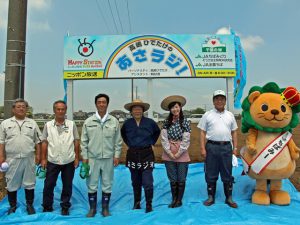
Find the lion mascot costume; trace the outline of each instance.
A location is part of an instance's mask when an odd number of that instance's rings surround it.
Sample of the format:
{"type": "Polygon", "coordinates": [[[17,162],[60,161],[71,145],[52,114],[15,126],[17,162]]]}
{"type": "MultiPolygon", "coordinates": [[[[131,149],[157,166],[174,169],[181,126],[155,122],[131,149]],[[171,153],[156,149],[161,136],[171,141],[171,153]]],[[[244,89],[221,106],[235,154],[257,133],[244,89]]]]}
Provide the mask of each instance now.
{"type": "Polygon", "coordinates": [[[279,205],[290,205],[290,196],[288,192],[281,190],[282,183],[282,179],[288,178],[294,173],[296,166],[295,160],[299,158],[299,149],[293,141],[291,131],[298,125],[299,119],[297,113],[300,112],[300,94],[294,87],[280,88],[273,81],[261,87],[255,86],[250,89],[249,94],[244,100],[242,104],[242,132],[247,133],[246,145],[241,151],[241,155],[244,166],[244,171],[252,178],[256,180],[256,186],[255,191],[252,196],[252,203],[263,205],[268,205],[271,203],[279,205]],[[270,181],[269,193],[268,190],[268,181],[270,181]]]}

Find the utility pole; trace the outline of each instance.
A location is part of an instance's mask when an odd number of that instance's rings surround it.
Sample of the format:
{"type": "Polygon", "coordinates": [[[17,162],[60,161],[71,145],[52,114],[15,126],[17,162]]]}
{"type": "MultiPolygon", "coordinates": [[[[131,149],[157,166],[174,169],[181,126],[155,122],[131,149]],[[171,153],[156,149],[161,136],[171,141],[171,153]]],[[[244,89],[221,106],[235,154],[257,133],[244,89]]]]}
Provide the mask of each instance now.
{"type": "Polygon", "coordinates": [[[6,56],[5,75],[4,98],[4,117],[9,118],[12,114],[11,110],[13,101],[17,98],[24,98],[24,89],[25,67],[25,57],[26,35],[27,9],[27,0],[9,0],[7,35],[6,56]]]}

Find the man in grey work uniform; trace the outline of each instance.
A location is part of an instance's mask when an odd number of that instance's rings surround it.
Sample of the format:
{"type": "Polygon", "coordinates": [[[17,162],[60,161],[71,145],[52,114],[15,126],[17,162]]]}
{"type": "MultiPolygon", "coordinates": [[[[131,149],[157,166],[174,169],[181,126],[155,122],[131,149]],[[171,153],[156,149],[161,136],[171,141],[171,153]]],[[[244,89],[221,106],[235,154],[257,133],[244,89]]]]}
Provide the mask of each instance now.
{"type": "Polygon", "coordinates": [[[233,114],[225,109],[226,97],[224,90],[216,90],[213,95],[213,103],[215,108],[205,113],[198,125],[200,129],[200,148],[201,154],[205,159],[205,177],[207,184],[208,199],[204,203],[205,206],[209,206],[215,203],[216,182],[218,181],[219,172],[224,186],[224,191],[226,198],[225,203],[233,208],[237,208],[237,204],[232,199],[233,178],[232,175],[232,154],[237,155],[237,124],[233,114]]]}
{"type": "Polygon", "coordinates": [[[67,110],[67,106],[65,102],[61,100],[59,100],[53,103],[53,110],[56,118],[46,123],[43,131],[42,154],[41,166],[46,169],[46,178],[44,183],[43,196],[43,212],[53,212],[53,203],[54,191],[59,173],[61,173],[62,184],[61,201],[61,214],[65,216],[69,214],[69,209],[71,206],[70,200],[72,195],[72,190],[74,174],[75,170],[78,166],[79,160],[79,148],[80,142],[76,124],[72,121],[65,118],[67,110]]]}
{"type": "Polygon", "coordinates": [[[3,121],[0,126],[0,164],[5,161],[10,165],[5,175],[7,184],[6,188],[7,190],[9,206],[8,214],[15,213],[17,206],[17,190],[21,188],[21,185],[25,190],[25,196],[27,205],[26,209],[29,215],[31,214],[35,214],[35,210],[33,206],[34,196],[34,191],[36,179],[35,174],[35,164],[39,164],[40,160],[40,147],[41,133],[36,122],[31,119],[26,117],[26,115],[28,104],[24,99],[17,99],[13,102],[12,109],[14,116],[3,121]]]}
{"type": "Polygon", "coordinates": [[[100,94],[95,97],[95,104],[97,109],[96,113],[85,121],[82,128],[81,147],[83,163],[88,163],[90,167],[91,173],[87,179],[88,195],[90,207],[87,217],[94,217],[96,212],[97,198],[97,194],[99,179],[101,176],[102,196],[102,215],[105,217],[110,215],[109,210],[109,202],[111,196],[114,172],[114,166],[118,165],[121,152],[122,141],[120,131],[119,121],[114,117],[108,114],[107,110],[109,102],[109,97],[105,94],[100,94]]]}

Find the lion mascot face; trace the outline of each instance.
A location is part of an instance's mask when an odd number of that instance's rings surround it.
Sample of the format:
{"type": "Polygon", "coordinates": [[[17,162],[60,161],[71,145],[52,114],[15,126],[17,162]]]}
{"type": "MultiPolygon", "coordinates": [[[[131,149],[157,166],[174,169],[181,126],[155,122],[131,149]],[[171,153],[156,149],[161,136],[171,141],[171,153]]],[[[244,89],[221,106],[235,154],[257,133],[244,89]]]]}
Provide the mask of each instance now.
{"type": "Polygon", "coordinates": [[[292,117],[292,110],[282,98],[277,94],[270,93],[266,93],[262,94],[257,91],[253,93],[249,96],[250,103],[251,101],[250,112],[251,116],[256,124],[258,124],[263,127],[276,128],[283,128],[289,125],[291,121],[292,117]]]}
{"type": "Polygon", "coordinates": [[[300,110],[300,93],[293,87],[283,88],[279,88],[276,83],[271,82],[261,87],[255,86],[250,89],[249,94],[244,100],[242,106],[243,110],[242,115],[242,132],[247,133],[246,145],[244,149],[241,153],[245,171],[251,178],[256,179],[256,189],[252,196],[252,202],[256,204],[267,205],[271,203],[281,205],[288,205],[291,201],[288,193],[281,190],[281,180],[289,177],[295,172],[295,161],[299,156],[299,149],[293,141],[291,131],[298,125],[299,121],[297,114],[300,110]],[[267,192],[267,180],[270,180],[270,193],[267,192]]]}
{"type": "MultiPolygon", "coordinates": [[[[250,89],[248,97],[245,98],[242,105],[243,112],[242,113],[242,132],[246,133],[252,127],[269,132],[278,132],[287,131],[297,126],[299,122],[299,119],[296,113],[300,112],[300,106],[299,101],[295,101],[296,105],[291,107],[291,104],[287,102],[286,98],[282,94],[286,88],[279,88],[277,84],[273,82],[271,82],[262,87],[255,86],[250,89]]],[[[299,92],[297,97],[299,99],[299,92]]]]}

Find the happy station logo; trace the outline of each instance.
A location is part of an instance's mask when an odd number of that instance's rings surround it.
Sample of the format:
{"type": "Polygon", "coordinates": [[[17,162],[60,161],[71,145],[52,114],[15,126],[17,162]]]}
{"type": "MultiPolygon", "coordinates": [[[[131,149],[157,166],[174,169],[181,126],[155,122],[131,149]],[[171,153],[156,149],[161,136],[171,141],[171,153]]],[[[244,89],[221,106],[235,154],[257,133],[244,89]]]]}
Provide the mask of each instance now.
{"type": "Polygon", "coordinates": [[[83,42],[83,44],[79,38],[78,40],[79,44],[78,48],[78,52],[81,56],[86,57],[88,57],[93,54],[94,50],[93,43],[96,41],[94,40],[91,42],[87,42],[86,39],[88,38],[84,38],[83,42]]]}

